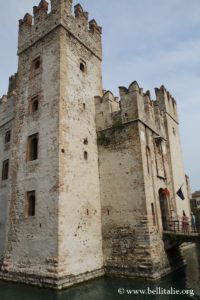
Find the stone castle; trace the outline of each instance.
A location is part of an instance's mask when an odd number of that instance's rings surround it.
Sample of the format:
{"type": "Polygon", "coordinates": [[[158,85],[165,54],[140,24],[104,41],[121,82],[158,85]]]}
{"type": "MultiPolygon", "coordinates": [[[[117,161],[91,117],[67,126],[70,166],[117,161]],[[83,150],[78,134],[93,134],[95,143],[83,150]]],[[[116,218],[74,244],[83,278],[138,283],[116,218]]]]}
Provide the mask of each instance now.
{"type": "Polygon", "coordinates": [[[102,45],[101,40],[102,30],[95,20],[88,21],[88,15],[79,4],[75,6],[72,14],[72,0],[51,0],[51,9],[46,1],[42,0],[33,10],[33,16],[27,13],[19,23],[18,54],[19,59],[17,73],[10,78],[8,92],[0,101],[0,279],[59,289],[100,276],[106,275],[122,277],[156,279],[169,273],[183,265],[179,247],[163,240],[163,230],[169,220],[181,217],[183,209],[189,215],[188,188],[183,165],[176,102],[164,86],[155,89],[157,99],[152,101],[150,91],[144,92],[135,80],[129,87],[119,87],[120,98],[115,97],[110,91],[102,91],[102,45]],[[183,202],[176,193],[181,186],[185,197],[183,202]]]}

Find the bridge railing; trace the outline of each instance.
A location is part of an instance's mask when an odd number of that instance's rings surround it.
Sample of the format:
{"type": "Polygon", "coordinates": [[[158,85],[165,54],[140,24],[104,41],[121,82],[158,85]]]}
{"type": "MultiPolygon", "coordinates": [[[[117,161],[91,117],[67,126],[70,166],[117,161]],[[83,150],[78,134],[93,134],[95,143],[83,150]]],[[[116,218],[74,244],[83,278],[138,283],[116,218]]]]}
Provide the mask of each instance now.
{"type": "Polygon", "coordinates": [[[177,233],[190,234],[200,234],[200,226],[199,224],[195,224],[190,221],[184,222],[181,220],[167,220],[169,221],[165,221],[163,225],[164,225],[163,227],[164,231],[169,231],[177,233]]]}

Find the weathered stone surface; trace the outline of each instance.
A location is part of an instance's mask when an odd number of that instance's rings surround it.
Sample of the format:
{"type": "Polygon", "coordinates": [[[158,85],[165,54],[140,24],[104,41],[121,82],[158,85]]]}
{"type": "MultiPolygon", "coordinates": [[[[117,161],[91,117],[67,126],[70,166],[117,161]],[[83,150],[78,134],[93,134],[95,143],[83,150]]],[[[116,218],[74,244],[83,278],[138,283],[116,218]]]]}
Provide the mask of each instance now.
{"type": "Polygon", "coordinates": [[[18,73],[10,78],[9,83],[8,94],[0,99],[0,174],[2,174],[2,162],[9,159],[9,179],[0,181],[0,278],[41,286],[59,289],[106,274],[110,276],[137,277],[156,279],[180,267],[183,263],[178,244],[163,242],[163,208],[166,219],[179,217],[184,209],[189,215],[189,208],[181,152],[176,102],[163,86],[156,90],[156,101],[152,100],[149,90],[145,94],[135,80],[128,88],[120,87],[120,100],[109,91],[103,92],[101,64],[102,57],[101,30],[95,20],[88,22],[88,13],[79,5],[75,5],[75,16],[72,15],[72,0],[51,0],[51,12],[48,11],[48,2],[42,0],[39,5],[34,7],[34,16],[27,14],[19,21],[18,64],[18,73]],[[29,162],[28,136],[38,135],[38,158],[29,162]],[[36,196],[35,215],[27,217],[26,193],[34,191],[36,196]],[[186,199],[182,201],[177,200],[176,191],[184,183],[183,189],[186,199]],[[31,108],[32,99],[38,99],[38,109],[33,112],[31,108]],[[5,144],[5,133],[11,130],[11,140],[5,144]],[[159,191],[166,188],[170,193],[164,198],[159,191]],[[164,207],[160,204],[164,200],[164,207]]]}

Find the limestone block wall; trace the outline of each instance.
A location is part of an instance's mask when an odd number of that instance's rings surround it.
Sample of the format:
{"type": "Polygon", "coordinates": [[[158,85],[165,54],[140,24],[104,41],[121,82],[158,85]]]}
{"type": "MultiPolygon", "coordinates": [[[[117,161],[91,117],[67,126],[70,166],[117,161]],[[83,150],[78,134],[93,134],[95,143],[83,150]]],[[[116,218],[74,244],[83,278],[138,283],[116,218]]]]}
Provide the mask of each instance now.
{"type": "Polygon", "coordinates": [[[6,240],[7,222],[10,193],[10,175],[7,180],[2,180],[2,175],[3,161],[11,158],[12,132],[13,120],[14,116],[13,112],[14,102],[14,97],[10,97],[8,98],[4,96],[0,101],[0,262],[2,262],[6,244],[6,240]],[[5,143],[5,136],[7,131],[11,131],[11,140],[9,143],[5,143]]]}
{"type": "MultiPolygon", "coordinates": [[[[177,246],[173,253],[177,253],[177,259],[172,259],[172,250],[169,246],[167,250],[162,238],[162,233],[167,221],[177,216],[173,174],[171,170],[171,162],[165,118],[166,112],[158,99],[152,102],[150,92],[143,93],[135,81],[128,88],[120,87],[120,96],[119,111],[117,109],[115,97],[109,92],[105,93],[102,98],[96,98],[96,120],[98,135],[99,155],[100,183],[102,210],[103,249],[106,272],[122,276],[137,276],[155,278],[165,275],[183,264],[182,258],[177,246]],[[162,190],[167,190],[168,195],[161,199],[162,190]],[[125,171],[126,168],[131,168],[132,172],[125,171]]],[[[183,170],[180,175],[184,176],[183,170]]]]}
{"type": "Polygon", "coordinates": [[[167,136],[167,151],[169,156],[169,160],[171,176],[173,184],[174,194],[176,201],[176,206],[177,214],[180,218],[182,216],[183,210],[186,212],[187,216],[190,216],[190,208],[188,196],[188,188],[185,175],[180,138],[179,126],[177,109],[176,102],[163,85],[161,88],[156,90],[157,98],[158,103],[163,109],[165,113],[165,124],[167,136]],[[184,201],[179,198],[176,193],[181,186],[185,197],[184,201]]]}
{"type": "Polygon", "coordinates": [[[166,123],[167,121],[168,137],[168,145],[170,154],[171,162],[171,169],[174,186],[176,201],[177,213],[181,218],[183,210],[186,212],[187,216],[190,216],[190,207],[189,203],[187,186],[184,169],[182,154],[180,138],[179,127],[177,123],[172,119],[169,117],[165,117],[167,118],[166,123]],[[179,198],[176,194],[180,187],[182,187],[182,190],[185,197],[184,201],[179,198]]]}
{"type": "Polygon", "coordinates": [[[61,74],[59,124],[59,168],[60,184],[61,188],[59,198],[59,256],[63,258],[63,274],[67,275],[71,274],[75,275],[99,269],[103,267],[102,248],[101,219],[100,193],[99,184],[98,157],[96,138],[94,95],[102,96],[101,60],[71,35],[67,34],[63,28],[61,35],[61,74]],[[84,65],[84,70],[79,69],[82,62],[84,65]]]}
{"type": "Polygon", "coordinates": [[[102,54],[101,37],[101,27],[99,27],[95,20],[88,21],[88,13],[84,11],[80,4],[74,7],[74,16],[72,13],[72,0],[51,0],[51,10],[49,10],[49,6],[47,1],[42,0],[39,5],[33,8],[33,16],[27,12],[23,19],[19,20],[19,35],[18,52],[19,54],[23,51],[28,48],[34,43],[40,40],[44,36],[56,28],[61,26],[65,28],[68,33],[70,33],[83,44],[98,57],[101,58],[102,54]]]}
{"type": "MultiPolygon", "coordinates": [[[[7,241],[2,271],[9,271],[8,276],[17,278],[22,281],[23,273],[28,276],[28,281],[32,282],[31,275],[43,276],[42,281],[47,282],[47,278],[57,279],[65,276],[64,284],[69,285],[68,278],[77,277],[74,282],[83,280],[81,273],[88,273],[90,277],[99,275],[102,271],[103,262],[102,251],[101,218],[97,144],[96,138],[94,95],[102,97],[101,59],[101,29],[94,19],[88,23],[88,15],[80,5],[75,6],[75,15],[71,15],[72,1],[52,0],[51,12],[48,11],[48,2],[42,0],[39,5],[34,7],[34,23],[31,15],[27,14],[19,23],[19,34],[18,53],[19,57],[17,98],[13,126],[13,145],[11,151],[11,173],[10,178],[11,186],[7,241]],[[27,147],[28,137],[34,134],[38,134],[38,159],[31,161],[27,161],[27,147]],[[27,191],[35,191],[36,199],[35,216],[25,217],[25,209],[26,195],[27,191]],[[39,101],[38,110],[33,114],[30,110],[30,103],[36,95],[39,101]]],[[[14,78],[10,83],[9,94],[14,87],[14,78]]],[[[61,286],[57,280],[56,285],[61,286]]]]}
{"type": "Polygon", "coordinates": [[[48,258],[57,256],[58,246],[57,240],[58,224],[58,166],[58,117],[59,83],[57,79],[59,74],[59,64],[56,63],[59,56],[59,36],[56,32],[52,32],[49,36],[20,55],[18,69],[19,82],[17,94],[18,94],[17,101],[15,105],[15,119],[13,123],[13,143],[11,155],[11,172],[10,176],[11,184],[11,202],[9,214],[8,239],[4,266],[7,270],[28,273],[43,274],[48,271],[48,258]],[[38,159],[33,161],[27,161],[27,140],[29,136],[38,132],[38,159]],[[25,210],[26,192],[35,190],[36,198],[35,216],[31,217],[25,217],[25,210]],[[29,110],[31,98],[37,95],[39,99],[39,110],[32,114],[29,110]],[[40,55],[41,65],[36,71],[32,69],[33,60],[40,55]]]}
{"type": "MultiPolygon", "coordinates": [[[[104,264],[108,273],[122,273],[139,274],[143,270],[139,268],[141,258],[137,253],[142,245],[146,247],[148,243],[148,238],[145,234],[146,224],[146,210],[144,184],[144,179],[142,171],[142,160],[141,153],[138,123],[128,125],[124,125],[114,128],[98,132],[99,158],[100,184],[102,211],[103,252],[104,254],[104,264]]],[[[148,253],[147,256],[146,263],[148,260],[148,253]]]]}

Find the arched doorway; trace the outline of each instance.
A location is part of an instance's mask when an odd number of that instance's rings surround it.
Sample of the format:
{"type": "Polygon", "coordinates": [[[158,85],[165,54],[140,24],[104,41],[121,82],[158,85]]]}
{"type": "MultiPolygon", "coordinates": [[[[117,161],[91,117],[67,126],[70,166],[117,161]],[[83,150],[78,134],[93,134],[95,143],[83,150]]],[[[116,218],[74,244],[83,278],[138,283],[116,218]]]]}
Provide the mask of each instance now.
{"type": "Polygon", "coordinates": [[[168,201],[166,194],[167,193],[165,193],[163,188],[160,188],[159,191],[159,199],[160,205],[161,215],[163,230],[167,230],[167,221],[169,218],[168,201]]]}

